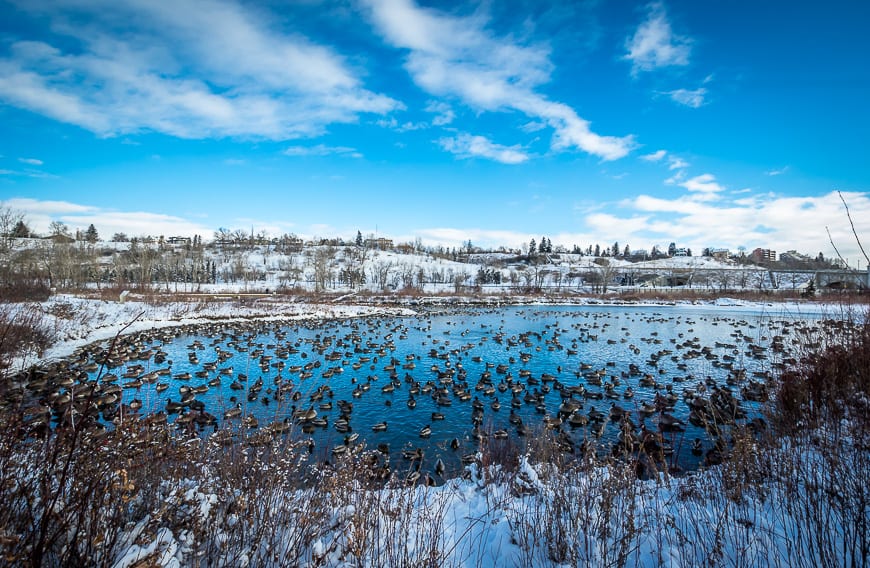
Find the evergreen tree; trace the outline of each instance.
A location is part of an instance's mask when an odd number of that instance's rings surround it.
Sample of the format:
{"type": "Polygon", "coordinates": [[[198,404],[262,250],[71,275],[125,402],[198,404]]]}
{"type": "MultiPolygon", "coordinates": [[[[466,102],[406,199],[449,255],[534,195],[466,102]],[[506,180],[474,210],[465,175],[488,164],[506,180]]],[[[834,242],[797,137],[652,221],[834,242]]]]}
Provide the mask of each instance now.
{"type": "Polygon", "coordinates": [[[671,242],[668,247],[668,256],[672,257],[675,255],[676,251],[676,244],[673,242],[671,242]]]}
{"type": "Polygon", "coordinates": [[[94,225],[95,224],[90,224],[87,229],[85,233],[84,238],[87,242],[92,244],[98,242],[99,238],[97,230],[94,225]]]}
{"type": "Polygon", "coordinates": [[[692,252],[691,248],[687,248],[686,250],[686,254],[689,258],[690,257],[692,256],[692,252]]]}
{"type": "Polygon", "coordinates": [[[19,220],[13,229],[12,233],[12,237],[17,238],[26,238],[30,237],[31,233],[29,228],[23,220],[19,220]]]}
{"type": "Polygon", "coordinates": [[[624,249],[623,254],[624,257],[628,257],[631,255],[630,248],[628,244],[626,244],[624,249]]]}
{"type": "Polygon", "coordinates": [[[612,245],[611,252],[613,257],[617,257],[619,255],[620,249],[619,244],[618,242],[614,242],[613,247],[612,245]]]}
{"type": "Polygon", "coordinates": [[[596,243],[594,250],[594,254],[593,256],[597,257],[601,256],[601,250],[599,244],[596,243]]]}
{"type": "Polygon", "coordinates": [[[358,229],[357,235],[355,241],[356,246],[361,247],[364,245],[363,237],[360,231],[358,229]]]}
{"type": "Polygon", "coordinates": [[[536,256],[537,252],[537,246],[536,242],[534,238],[532,238],[529,244],[529,256],[532,257],[536,256]]]}

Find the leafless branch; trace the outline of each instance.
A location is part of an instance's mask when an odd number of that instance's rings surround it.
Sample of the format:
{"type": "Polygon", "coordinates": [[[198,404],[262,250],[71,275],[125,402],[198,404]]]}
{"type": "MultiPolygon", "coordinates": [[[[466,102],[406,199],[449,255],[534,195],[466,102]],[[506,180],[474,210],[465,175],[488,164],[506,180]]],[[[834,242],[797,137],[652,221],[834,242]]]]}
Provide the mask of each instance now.
{"type": "Polygon", "coordinates": [[[851,217],[849,208],[841,192],[838,189],[837,193],[843,203],[846,210],[847,217],[850,223],[851,228],[854,235],[858,244],[859,248],[864,256],[869,266],[870,266],[870,258],[864,249],[855,229],[854,223],[851,217]]]}
{"type": "Polygon", "coordinates": [[[826,225],[826,230],[829,237],[829,240],[835,252],[840,260],[844,266],[848,268],[848,264],[839,252],[832,238],[829,228],[826,225]]]}

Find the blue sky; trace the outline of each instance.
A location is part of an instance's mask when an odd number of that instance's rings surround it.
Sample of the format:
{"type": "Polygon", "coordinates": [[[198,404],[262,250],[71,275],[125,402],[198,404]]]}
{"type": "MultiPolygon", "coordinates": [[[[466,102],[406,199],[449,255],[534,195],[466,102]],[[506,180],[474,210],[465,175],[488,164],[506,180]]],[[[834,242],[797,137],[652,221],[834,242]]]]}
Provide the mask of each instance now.
{"type": "Polygon", "coordinates": [[[863,2],[708,1],[658,2],[420,2],[397,0],[246,2],[215,0],[31,0],[0,2],[0,201],[25,212],[35,229],[44,230],[54,218],[80,229],[93,222],[102,234],[210,234],[219,227],[353,238],[357,230],[430,243],[516,246],[545,234],[558,244],[629,243],[634,249],[675,242],[695,248],[757,246],[833,254],[825,227],[853,265],[859,255],[836,190],[846,197],[860,233],[870,242],[870,179],[866,136],[870,129],[869,3],[863,2]]]}

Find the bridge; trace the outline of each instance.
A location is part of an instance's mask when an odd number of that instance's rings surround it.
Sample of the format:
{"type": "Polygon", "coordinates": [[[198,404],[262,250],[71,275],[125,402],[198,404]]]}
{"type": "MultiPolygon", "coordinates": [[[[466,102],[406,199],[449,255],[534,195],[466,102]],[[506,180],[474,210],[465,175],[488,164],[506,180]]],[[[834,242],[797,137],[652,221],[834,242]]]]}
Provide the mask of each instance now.
{"type": "Polygon", "coordinates": [[[866,272],[857,270],[837,269],[809,270],[783,269],[772,269],[768,271],[771,282],[774,288],[778,288],[783,276],[806,275],[808,282],[811,278],[817,290],[825,289],[832,290],[863,290],[870,289],[870,267],[866,272]]]}

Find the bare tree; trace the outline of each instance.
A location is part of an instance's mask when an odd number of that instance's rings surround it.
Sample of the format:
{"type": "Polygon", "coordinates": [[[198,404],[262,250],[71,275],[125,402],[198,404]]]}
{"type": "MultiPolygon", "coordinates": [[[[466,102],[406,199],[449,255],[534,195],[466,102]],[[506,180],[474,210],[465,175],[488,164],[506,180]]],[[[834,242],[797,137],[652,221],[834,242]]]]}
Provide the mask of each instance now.
{"type": "Polygon", "coordinates": [[[314,251],[312,262],[314,277],[315,291],[320,292],[324,291],[328,282],[332,280],[333,274],[331,264],[334,258],[334,249],[330,246],[317,246],[314,251]]]}
{"type": "Polygon", "coordinates": [[[597,267],[596,271],[598,276],[597,280],[601,287],[601,293],[607,293],[608,285],[613,282],[617,269],[616,265],[615,265],[606,259],[598,259],[596,262],[597,267]]]}
{"type": "Polygon", "coordinates": [[[15,232],[16,226],[24,220],[24,214],[21,212],[4,205],[0,203],[0,252],[5,252],[11,250],[15,237],[15,232]]]}
{"type": "Polygon", "coordinates": [[[395,264],[391,261],[386,261],[380,260],[372,267],[373,280],[380,290],[386,290],[389,283],[389,274],[395,264]]]}
{"type": "Polygon", "coordinates": [[[66,224],[60,221],[55,220],[50,223],[49,228],[49,232],[51,236],[56,237],[60,236],[67,237],[71,237],[70,231],[66,224]]]}

